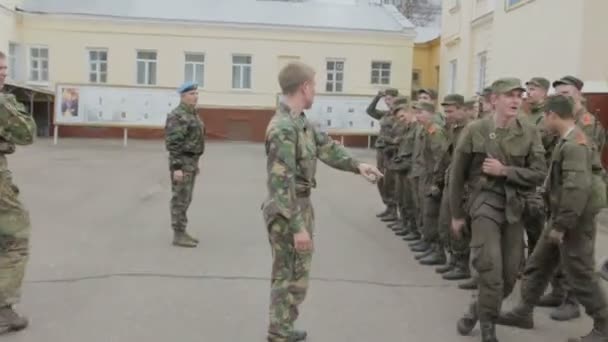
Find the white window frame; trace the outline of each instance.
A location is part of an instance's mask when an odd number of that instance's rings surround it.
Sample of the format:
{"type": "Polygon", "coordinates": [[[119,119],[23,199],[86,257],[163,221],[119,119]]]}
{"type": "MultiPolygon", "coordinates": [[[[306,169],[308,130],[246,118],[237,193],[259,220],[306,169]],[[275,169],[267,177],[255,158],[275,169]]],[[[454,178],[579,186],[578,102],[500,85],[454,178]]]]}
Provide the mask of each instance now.
{"type": "Polygon", "coordinates": [[[325,91],[328,93],[344,93],[345,75],[345,70],[346,60],[342,58],[328,58],[325,63],[326,69],[326,78],[325,91]],[[337,70],[336,66],[339,62],[343,65],[341,70],[337,70]],[[328,64],[334,62],[334,69],[330,70],[328,64]],[[339,74],[341,76],[342,80],[337,80],[339,74]],[[340,84],[340,90],[336,90],[338,84],[340,84]],[[331,90],[327,87],[331,84],[331,90]],[[331,74],[331,80],[329,79],[331,74]]]}
{"type": "Polygon", "coordinates": [[[252,89],[253,85],[253,74],[252,76],[253,56],[250,54],[232,54],[231,58],[232,66],[232,77],[231,81],[233,90],[242,90],[247,91],[252,89]],[[249,58],[249,63],[243,63],[234,61],[238,57],[242,57],[249,58]],[[249,78],[249,85],[245,84],[245,76],[248,72],[249,78]],[[238,75],[238,80],[234,80],[236,75],[238,75]]]}
{"type": "Polygon", "coordinates": [[[371,75],[370,80],[371,84],[376,85],[380,85],[385,86],[391,84],[392,68],[392,62],[388,61],[371,61],[371,75]],[[374,71],[378,72],[377,80],[374,83],[374,71]],[[388,71],[388,76],[383,76],[383,71],[388,71]],[[380,64],[379,68],[374,68],[374,64],[380,64]],[[383,68],[388,63],[388,69],[383,68]]]}
{"type": "Polygon", "coordinates": [[[136,84],[143,86],[155,86],[158,82],[158,50],[141,49],[136,51],[136,84]],[[139,82],[139,69],[140,63],[144,63],[144,79],[143,83],[139,82]],[[150,59],[140,58],[139,55],[141,53],[154,53],[155,59],[150,59]],[[150,69],[153,65],[154,69],[154,79],[151,83],[150,76],[150,69]]]}
{"type": "Polygon", "coordinates": [[[184,82],[193,82],[198,84],[199,88],[204,88],[205,68],[206,54],[201,52],[190,52],[188,51],[184,53],[184,82]],[[203,58],[200,60],[189,60],[189,58],[194,56],[203,58]],[[190,66],[191,70],[187,70],[190,66]]]}
{"type": "Polygon", "coordinates": [[[487,58],[488,56],[487,51],[483,51],[477,54],[477,92],[481,93],[485,87],[487,80],[487,58]]]}
{"type": "Polygon", "coordinates": [[[454,59],[449,61],[448,78],[448,83],[447,92],[451,94],[456,93],[457,72],[458,72],[458,59],[454,59]]]}
{"type": "Polygon", "coordinates": [[[108,48],[87,48],[86,51],[87,56],[88,74],[88,82],[95,84],[104,84],[108,83],[108,48]],[[96,61],[91,58],[91,52],[95,52],[99,55],[96,61]],[[105,61],[100,58],[99,54],[103,52],[107,55],[105,61]],[[95,81],[91,80],[91,75],[95,75],[95,81]],[[102,65],[105,65],[105,71],[102,71],[102,65]],[[102,76],[105,76],[105,80],[101,80],[102,76]]]}
{"type": "Polygon", "coordinates": [[[28,83],[32,84],[36,84],[45,85],[49,83],[50,75],[49,69],[50,55],[50,51],[48,46],[42,45],[29,45],[27,51],[27,59],[28,63],[27,72],[27,77],[28,83]],[[33,80],[32,73],[35,70],[32,66],[34,61],[38,61],[38,67],[36,68],[38,72],[38,78],[33,80]],[[47,66],[46,71],[46,79],[42,78],[42,73],[44,69],[41,64],[46,61],[47,66]],[[47,54],[47,58],[40,57],[40,50],[46,50],[47,54]],[[33,57],[32,51],[36,49],[39,53],[39,57],[33,57]]]}
{"type": "Polygon", "coordinates": [[[518,1],[514,3],[510,2],[514,0],[504,0],[505,8],[506,11],[512,10],[520,7],[534,0],[515,0],[513,1],[518,1]]]}
{"type": "Polygon", "coordinates": [[[9,70],[8,68],[9,75],[8,75],[11,79],[16,80],[18,77],[18,62],[19,58],[18,57],[20,50],[20,46],[17,42],[9,41],[8,58],[8,64],[9,70]]]}

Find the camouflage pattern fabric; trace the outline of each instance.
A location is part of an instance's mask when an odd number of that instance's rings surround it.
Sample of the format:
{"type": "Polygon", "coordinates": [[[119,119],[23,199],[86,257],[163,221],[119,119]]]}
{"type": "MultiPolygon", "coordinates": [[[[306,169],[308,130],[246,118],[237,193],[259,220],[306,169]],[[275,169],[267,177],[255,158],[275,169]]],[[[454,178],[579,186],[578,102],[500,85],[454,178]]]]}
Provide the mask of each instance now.
{"type": "Polygon", "coordinates": [[[307,291],[312,252],[303,253],[295,251],[293,235],[306,228],[313,238],[314,213],[309,199],[311,191],[316,185],[316,176],[317,159],[338,170],[358,173],[359,162],[353,159],[344,147],[334,141],[326,134],[322,134],[310,124],[303,113],[292,113],[287,104],[281,103],[266,130],[267,184],[268,195],[262,206],[263,215],[273,256],[273,268],[271,278],[270,323],[268,331],[268,340],[278,342],[287,341],[293,330],[293,324],[298,315],[298,307],[303,301],[307,291]]]}
{"type": "Polygon", "coordinates": [[[6,155],[15,151],[15,145],[28,145],[33,143],[36,130],[36,125],[33,119],[25,110],[24,106],[19,103],[13,95],[0,94],[0,240],[0,307],[16,304],[20,298],[20,292],[29,255],[29,239],[31,227],[29,213],[19,199],[19,189],[14,183],[8,167],[6,155]]]}
{"type": "Polygon", "coordinates": [[[170,202],[170,207],[172,230],[181,232],[185,231],[187,224],[187,211],[192,200],[192,195],[195,185],[196,175],[199,173],[198,164],[200,157],[204,152],[205,144],[204,138],[205,130],[204,124],[196,113],[195,107],[182,103],[167,115],[165,127],[165,142],[166,148],[169,152],[170,180],[172,184],[172,196],[170,202]],[[184,175],[182,181],[178,182],[173,179],[173,171],[181,170],[184,175]]]}

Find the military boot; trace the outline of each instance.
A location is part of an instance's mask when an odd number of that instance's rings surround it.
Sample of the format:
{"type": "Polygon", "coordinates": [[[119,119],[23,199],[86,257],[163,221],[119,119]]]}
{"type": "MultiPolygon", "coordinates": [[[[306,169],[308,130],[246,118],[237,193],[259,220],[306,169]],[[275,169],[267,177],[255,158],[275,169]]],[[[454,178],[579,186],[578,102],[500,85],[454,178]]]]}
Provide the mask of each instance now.
{"type": "Polygon", "coordinates": [[[462,283],[458,285],[458,288],[465,290],[477,290],[478,288],[478,279],[474,277],[475,278],[472,278],[467,282],[462,283]]]}
{"type": "Polygon", "coordinates": [[[181,231],[175,231],[174,234],[173,245],[181,247],[185,247],[192,248],[197,246],[197,241],[185,232],[181,231]]]}
{"type": "Polygon", "coordinates": [[[447,273],[443,274],[442,278],[446,280],[463,280],[471,278],[468,262],[465,258],[459,257],[454,258],[457,260],[454,267],[447,273]]]}
{"type": "Polygon", "coordinates": [[[481,333],[481,341],[484,342],[498,342],[498,340],[496,336],[495,325],[494,323],[488,322],[482,322],[480,323],[481,333]]]}
{"type": "Polygon", "coordinates": [[[409,241],[408,246],[411,248],[421,245],[422,245],[427,243],[423,240],[418,240],[416,241],[410,242],[409,241]]]}
{"type": "Polygon", "coordinates": [[[29,323],[27,318],[21,316],[15,312],[12,306],[6,306],[0,309],[0,334],[3,334],[14,331],[19,331],[25,329],[29,323]]]}
{"type": "Polygon", "coordinates": [[[501,312],[497,320],[497,324],[506,326],[515,327],[523,329],[534,329],[533,312],[533,306],[523,303],[519,303],[513,310],[506,312],[501,312]]]}
{"type": "Polygon", "coordinates": [[[421,260],[425,258],[434,253],[434,249],[432,247],[427,250],[422,252],[422,253],[415,255],[415,260],[421,260]]]}
{"type": "Polygon", "coordinates": [[[420,264],[429,266],[444,265],[447,261],[447,260],[444,249],[443,248],[440,244],[434,244],[432,248],[433,249],[432,253],[425,257],[421,259],[420,260],[420,264]]]}
{"type": "Polygon", "coordinates": [[[426,241],[422,240],[421,240],[422,242],[411,247],[411,251],[416,253],[425,252],[431,250],[431,246],[426,241]]]}
{"type": "Polygon", "coordinates": [[[558,307],[564,303],[566,295],[554,289],[553,291],[549,293],[542,296],[541,297],[536,304],[536,306],[543,307],[558,307]]]}
{"type": "Polygon", "coordinates": [[[568,321],[577,318],[581,316],[579,304],[577,300],[569,295],[563,303],[563,304],[551,312],[550,315],[551,319],[558,321],[568,321]]]}
{"type": "Polygon", "coordinates": [[[381,221],[384,222],[392,222],[397,221],[399,217],[398,217],[396,208],[391,206],[390,211],[386,216],[381,217],[381,221]]]}
{"type": "Polygon", "coordinates": [[[419,232],[415,231],[412,230],[409,234],[403,237],[403,240],[406,241],[412,242],[413,241],[418,241],[421,239],[421,235],[419,232]]]}
{"type": "Polygon", "coordinates": [[[477,312],[476,303],[471,303],[468,308],[468,312],[463,315],[463,317],[458,320],[457,325],[457,330],[459,334],[464,336],[470,334],[475,327],[478,321],[478,316],[477,312]]]}
{"type": "Polygon", "coordinates": [[[451,271],[456,265],[456,259],[452,253],[450,253],[449,258],[449,260],[447,264],[443,266],[441,266],[435,269],[435,272],[439,274],[444,274],[451,271]]]}
{"type": "Polygon", "coordinates": [[[383,212],[376,214],[376,217],[381,218],[388,215],[390,212],[390,208],[387,206],[385,210],[383,212]]]}
{"type": "Polygon", "coordinates": [[[307,332],[302,330],[293,330],[289,338],[288,342],[296,342],[303,341],[307,339],[307,332]]]}
{"type": "Polygon", "coordinates": [[[387,225],[387,228],[394,230],[399,230],[403,229],[404,226],[402,221],[400,219],[396,221],[387,225]]]}

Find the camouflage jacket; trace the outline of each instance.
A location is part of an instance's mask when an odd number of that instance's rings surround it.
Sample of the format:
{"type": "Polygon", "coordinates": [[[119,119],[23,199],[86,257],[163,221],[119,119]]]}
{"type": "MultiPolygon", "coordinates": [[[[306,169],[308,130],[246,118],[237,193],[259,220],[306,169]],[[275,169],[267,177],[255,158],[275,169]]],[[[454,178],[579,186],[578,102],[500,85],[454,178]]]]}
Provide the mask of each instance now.
{"type": "Polygon", "coordinates": [[[375,143],[375,148],[382,149],[386,147],[386,138],[393,126],[397,118],[389,112],[391,111],[384,111],[376,109],[377,106],[383,95],[376,95],[368,107],[366,113],[373,118],[379,121],[380,131],[375,143]]]}
{"type": "Polygon", "coordinates": [[[599,174],[592,172],[598,165],[593,166],[595,152],[587,136],[580,128],[576,127],[560,140],[553,153],[548,176],[546,180],[546,186],[550,207],[552,228],[561,231],[589,228],[581,225],[578,219],[583,215],[595,215],[599,209],[605,205],[605,186],[601,188],[603,182],[599,174]]]}
{"type": "Polygon", "coordinates": [[[430,186],[434,185],[434,180],[438,178],[443,178],[445,170],[441,170],[439,164],[441,163],[443,155],[447,152],[449,145],[445,130],[436,123],[433,122],[429,127],[423,127],[426,133],[426,136],[421,147],[419,157],[422,163],[422,165],[425,171],[424,179],[426,185],[430,186]]]}
{"type": "Polygon", "coordinates": [[[559,140],[559,137],[549,132],[545,127],[544,120],[545,122],[545,114],[542,110],[543,106],[542,104],[535,104],[530,109],[530,113],[521,115],[530,124],[537,127],[541,136],[541,140],[546,151],[545,156],[547,163],[550,163],[551,158],[553,150],[555,146],[559,140]]]}
{"type": "Polygon", "coordinates": [[[29,145],[33,143],[37,127],[33,117],[26,111],[24,106],[16,100],[15,96],[11,94],[0,93],[0,172],[8,169],[7,163],[5,155],[15,152],[15,145],[29,145]]]}
{"type": "Polygon", "coordinates": [[[396,155],[390,162],[388,168],[391,170],[397,171],[405,173],[409,173],[412,168],[412,159],[414,151],[415,140],[416,136],[416,128],[418,124],[415,122],[407,124],[402,124],[403,129],[400,133],[401,137],[398,150],[396,155]]]}
{"type": "Polygon", "coordinates": [[[269,124],[266,131],[265,147],[267,159],[267,184],[268,196],[262,207],[267,225],[279,216],[288,220],[290,228],[294,233],[304,228],[304,219],[299,205],[298,198],[310,197],[311,189],[316,187],[316,176],[317,159],[336,169],[358,173],[359,162],[352,157],[343,146],[333,141],[328,135],[320,133],[308,120],[303,113],[297,115],[293,115],[290,108],[281,102],[269,124]]]}
{"type": "Polygon", "coordinates": [[[194,107],[182,103],[167,115],[165,127],[165,144],[166,148],[169,152],[169,158],[170,170],[174,170],[195,171],[198,159],[204,152],[205,148],[205,139],[204,141],[205,129],[204,124],[197,114],[194,107]]]}
{"type": "Polygon", "coordinates": [[[467,207],[469,216],[484,216],[494,220],[499,224],[520,222],[525,203],[521,193],[534,189],[542,184],[546,176],[547,168],[544,156],[545,152],[537,129],[520,118],[513,120],[507,128],[499,128],[495,127],[494,114],[482,119],[476,120],[467,125],[461,134],[452,158],[452,163],[450,167],[450,182],[449,187],[450,205],[454,219],[467,217],[467,211],[462,204],[466,183],[470,185],[471,195],[467,207]],[[482,172],[482,165],[485,159],[491,156],[500,161],[506,168],[506,176],[491,176],[482,172]]]}
{"type": "Polygon", "coordinates": [[[441,157],[440,161],[437,165],[436,170],[433,171],[434,176],[433,183],[439,188],[443,188],[447,184],[449,176],[449,168],[452,158],[453,152],[461,133],[465,126],[471,121],[466,119],[462,122],[450,124],[446,133],[448,147],[441,157]]]}

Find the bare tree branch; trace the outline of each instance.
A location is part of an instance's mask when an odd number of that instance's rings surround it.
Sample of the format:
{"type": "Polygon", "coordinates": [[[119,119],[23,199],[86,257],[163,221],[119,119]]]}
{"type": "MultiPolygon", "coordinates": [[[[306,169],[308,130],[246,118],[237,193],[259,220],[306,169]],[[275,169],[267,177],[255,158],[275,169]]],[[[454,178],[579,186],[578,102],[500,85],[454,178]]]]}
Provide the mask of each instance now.
{"type": "Polygon", "coordinates": [[[434,22],[441,13],[441,4],[428,0],[401,0],[396,6],[406,18],[410,20],[415,26],[426,26],[431,23],[434,22]]]}

